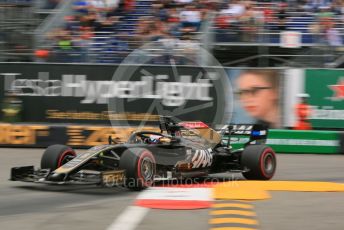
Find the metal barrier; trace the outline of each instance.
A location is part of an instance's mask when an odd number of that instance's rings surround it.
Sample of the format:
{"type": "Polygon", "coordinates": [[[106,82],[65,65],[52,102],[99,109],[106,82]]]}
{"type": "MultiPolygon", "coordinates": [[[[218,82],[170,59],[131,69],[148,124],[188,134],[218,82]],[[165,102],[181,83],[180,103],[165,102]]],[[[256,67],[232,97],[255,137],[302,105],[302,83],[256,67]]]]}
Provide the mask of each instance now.
{"type": "MultiPolygon", "coordinates": [[[[343,145],[343,134],[338,131],[321,131],[317,130],[307,131],[291,130],[273,129],[269,130],[269,134],[268,139],[266,144],[272,147],[276,152],[283,153],[322,154],[344,154],[343,145]]],[[[230,142],[234,148],[241,148],[246,141],[245,138],[238,138],[230,142]]]]}
{"type": "Polygon", "coordinates": [[[71,14],[72,10],[72,8],[73,0],[63,0],[58,4],[54,13],[49,15],[34,32],[35,36],[35,46],[36,48],[40,47],[49,46],[50,41],[47,41],[47,34],[57,28],[61,27],[65,22],[64,17],[71,14]]]}
{"type": "Polygon", "coordinates": [[[0,60],[5,61],[13,59],[25,60],[29,60],[31,56],[32,40],[32,32],[37,25],[38,21],[34,14],[34,5],[33,1],[0,1],[0,60]]]}
{"type": "MultiPolygon", "coordinates": [[[[192,60],[191,64],[201,64],[201,60],[199,60],[197,56],[200,45],[198,41],[192,41],[184,42],[178,39],[164,39],[147,43],[143,43],[132,39],[133,37],[127,37],[123,40],[123,36],[119,36],[115,34],[103,33],[92,37],[90,40],[82,42],[85,44],[74,44],[68,49],[64,49],[56,45],[50,45],[51,55],[49,61],[56,62],[77,62],[81,63],[85,62],[98,63],[121,63],[130,53],[130,57],[125,60],[129,63],[141,63],[140,59],[149,61],[155,57],[164,57],[183,58],[183,60],[192,60]]],[[[171,63],[169,59],[165,61],[159,60],[157,64],[171,63]]],[[[184,64],[177,61],[176,64],[184,64]]]]}

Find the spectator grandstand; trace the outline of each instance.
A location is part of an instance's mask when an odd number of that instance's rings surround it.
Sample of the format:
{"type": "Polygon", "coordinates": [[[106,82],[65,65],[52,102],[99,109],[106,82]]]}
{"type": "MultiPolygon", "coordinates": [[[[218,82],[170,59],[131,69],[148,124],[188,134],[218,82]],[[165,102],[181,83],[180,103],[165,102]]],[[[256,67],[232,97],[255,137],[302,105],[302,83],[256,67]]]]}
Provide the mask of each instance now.
{"type": "Polygon", "coordinates": [[[217,17],[215,26],[216,34],[216,41],[221,42],[240,42],[244,41],[280,44],[280,31],[297,31],[302,33],[302,45],[312,45],[319,43],[332,44],[326,35],[330,29],[337,31],[337,34],[343,37],[344,32],[343,9],[343,1],[337,1],[329,2],[321,1],[308,1],[304,2],[300,1],[299,4],[294,4],[269,2],[265,3],[254,2],[230,1],[230,3],[219,12],[217,17]]]}
{"type": "Polygon", "coordinates": [[[131,52],[131,51],[149,42],[159,42],[164,49],[166,44],[185,45],[195,39],[197,39],[202,23],[206,18],[209,11],[214,9],[214,2],[203,1],[186,3],[181,1],[166,1],[138,0],[135,2],[130,0],[122,1],[87,1],[79,0],[73,2],[72,9],[72,15],[65,16],[65,22],[63,26],[54,30],[49,32],[47,36],[51,42],[49,48],[52,54],[47,60],[51,61],[74,62],[118,63],[131,52]]]}
{"type": "MultiPolygon", "coordinates": [[[[311,0],[297,1],[293,0],[277,1],[270,0],[250,1],[231,0],[227,1],[205,0],[67,0],[63,1],[53,0],[45,0],[44,9],[56,8],[54,15],[45,19],[40,28],[36,30],[36,61],[65,62],[119,63],[134,50],[148,43],[144,51],[130,61],[137,62],[143,54],[153,56],[160,52],[164,54],[176,56],[177,64],[191,64],[182,57],[187,56],[192,60],[197,55],[198,47],[203,47],[214,53],[217,58],[223,63],[229,65],[240,63],[244,65],[276,65],[276,62],[241,62],[240,60],[264,59],[265,58],[277,60],[277,65],[283,65],[284,60],[291,64],[309,60],[309,56],[316,60],[313,64],[319,67],[319,62],[325,63],[334,62],[343,55],[344,25],[344,0],[311,0]],[[295,49],[288,49],[281,47],[283,37],[280,35],[285,31],[294,31],[300,34],[300,46],[295,49]]],[[[153,64],[160,64],[165,62],[167,58],[153,59],[153,64]]],[[[31,1],[14,1],[29,4],[31,1]]]]}

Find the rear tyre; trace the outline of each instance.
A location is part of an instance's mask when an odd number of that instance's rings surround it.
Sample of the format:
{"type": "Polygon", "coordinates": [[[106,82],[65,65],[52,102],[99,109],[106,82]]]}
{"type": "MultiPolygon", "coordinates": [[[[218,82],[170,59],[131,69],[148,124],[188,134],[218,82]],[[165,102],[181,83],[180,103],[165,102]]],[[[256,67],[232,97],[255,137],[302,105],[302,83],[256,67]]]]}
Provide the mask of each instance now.
{"type": "Polygon", "coordinates": [[[270,180],[274,176],[276,168],[277,161],[276,160],[276,156],[274,152],[270,147],[263,145],[249,145],[243,150],[241,157],[241,164],[244,169],[248,169],[250,171],[242,173],[245,178],[251,180],[270,180]]]}
{"type": "Polygon", "coordinates": [[[141,190],[150,186],[154,183],[154,179],[156,172],[156,162],[154,157],[152,153],[146,149],[140,148],[132,148],[134,149],[129,149],[123,152],[120,161],[120,168],[125,170],[125,174],[126,178],[125,183],[126,187],[133,190],[141,190]]]}
{"type": "Polygon", "coordinates": [[[71,148],[67,146],[58,144],[57,144],[49,146],[46,150],[45,150],[41,159],[41,168],[44,169],[51,169],[52,171],[60,167],[64,164],[66,163],[76,156],[76,155],[75,151],[71,148]]]}

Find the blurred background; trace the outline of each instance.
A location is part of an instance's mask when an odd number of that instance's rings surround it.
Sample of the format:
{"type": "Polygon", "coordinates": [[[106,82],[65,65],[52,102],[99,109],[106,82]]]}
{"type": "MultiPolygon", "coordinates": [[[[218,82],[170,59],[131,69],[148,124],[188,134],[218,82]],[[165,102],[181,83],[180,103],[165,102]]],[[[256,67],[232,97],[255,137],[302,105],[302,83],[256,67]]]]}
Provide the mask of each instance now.
{"type": "MultiPolygon", "coordinates": [[[[225,66],[254,66],[343,67],[343,41],[344,31],[343,0],[336,0],[272,1],[265,0],[259,1],[175,0],[13,0],[0,0],[0,61],[11,62],[21,61],[30,62],[105,63],[120,63],[130,52],[148,42],[157,42],[162,50],[148,49],[146,55],[154,55],[167,49],[172,49],[177,56],[194,55],[200,46],[209,51],[225,66]]],[[[165,60],[162,58],[154,60],[154,64],[164,64],[165,60]]],[[[181,65],[189,63],[181,58],[176,63],[181,65]]],[[[202,60],[206,65],[208,60],[202,60]]]]}
{"type": "MultiPolygon", "coordinates": [[[[249,131],[242,124],[259,124],[268,126],[268,138],[266,144],[278,154],[278,164],[274,181],[266,186],[285,188],[284,183],[295,179],[297,189],[310,189],[311,185],[302,181],[322,182],[309,191],[332,191],[343,184],[327,184],[326,182],[343,183],[344,125],[344,0],[268,0],[250,1],[228,0],[0,0],[0,228],[33,230],[70,229],[128,229],[153,230],[169,229],[188,230],[223,229],[227,221],[235,223],[228,229],[337,229],[343,229],[344,193],[326,192],[273,192],[269,195],[255,186],[249,190],[273,199],[260,202],[247,198],[248,202],[235,201],[214,203],[213,209],[166,211],[142,209],[136,206],[138,192],[129,192],[124,188],[32,185],[8,181],[11,168],[23,165],[39,165],[43,149],[54,144],[67,145],[75,149],[104,145],[127,141],[129,136],[138,129],[159,131],[159,115],[171,116],[178,121],[202,121],[213,128],[222,128],[226,124],[238,124],[238,130],[249,131]]],[[[209,204],[211,191],[207,189],[208,199],[204,200],[201,190],[190,190],[207,188],[185,186],[166,193],[172,204],[177,198],[209,204]]],[[[238,154],[235,149],[241,148],[248,140],[248,136],[234,137],[223,136],[224,143],[230,141],[233,156],[238,154]]],[[[233,187],[238,187],[237,180],[242,180],[241,174],[216,174],[212,179],[226,178],[233,181],[233,187]]],[[[197,160],[200,164],[203,154],[202,150],[197,160]]],[[[232,194],[242,194],[242,189],[232,194]]],[[[164,197],[154,192],[155,197],[164,197]]],[[[221,151],[218,157],[225,157],[221,151]]]]}
{"type": "Polygon", "coordinates": [[[175,116],[182,120],[202,120],[213,125],[221,123],[263,123],[274,129],[325,130],[340,131],[344,129],[344,0],[269,1],[203,0],[0,0],[0,72],[1,126],[6,133],[0,141],[3,145],[20,144],[43,146],[55,142],[66,143],[77,146],[93,145],[106,142],[109,133],[123,139],[130,133],[127,128],[119,129],[124,125],[136,126],[144,121],[154,128],[160,114],[175,116]],[[151,94],[137,93],[141,83],[152,86],[151,94]],[[113,103],[122,107],[115,109],[108,106],[108,98],[117,98],[113,103]],[[161,99],[159,106],[152,109],[153,97],[161,99]],[[96,139],[87,142],[93,133],[97,133],[96,139]],[[246,76],[245,82],[239,80],[246,76]]]}

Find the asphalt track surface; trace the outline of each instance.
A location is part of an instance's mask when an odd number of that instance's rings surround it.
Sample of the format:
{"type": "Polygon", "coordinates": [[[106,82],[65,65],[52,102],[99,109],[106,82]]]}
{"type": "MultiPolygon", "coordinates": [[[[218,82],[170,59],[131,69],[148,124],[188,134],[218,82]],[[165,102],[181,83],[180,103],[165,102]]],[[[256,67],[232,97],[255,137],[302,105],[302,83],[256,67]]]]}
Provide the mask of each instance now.
{"type": "MultiPolygon", "coordinates": [[[[32,165],[38,166],[43,149],[5,148],[0,148],[0,229],[10,230],[15,229],[24,229],[28,230],[35,229],[71,229],[75,230],[82,229],[107,229],[132,204],[139,192],[132,192],[122,188],[112,188],[67,186],[51,186],[8,181],[10,168],[15,166],[32,165]]],[[[268,200],[253,202],[259,223],[259,229],[268,230],[310,229],[314,230],[321,229],[342,230],[344,225],[344,193],[328,192],[324,193],[318,192],[271,192],[272,198],[268,200]]],[[[344,183],[344,156],[338,155],[304,155],[278,154],[278,167],[274,180],[304,181],[322,181],[344,183]]],[[[163,229],[194,230],[209,230],[209,209],[201,210],[183,211],[149,210],[134,229],[141,230],[159,230],[163,229]]],[[[233,176],[241,178],[239,174],[233,176]]]]}

